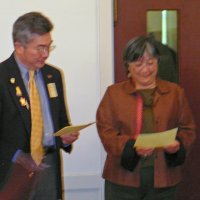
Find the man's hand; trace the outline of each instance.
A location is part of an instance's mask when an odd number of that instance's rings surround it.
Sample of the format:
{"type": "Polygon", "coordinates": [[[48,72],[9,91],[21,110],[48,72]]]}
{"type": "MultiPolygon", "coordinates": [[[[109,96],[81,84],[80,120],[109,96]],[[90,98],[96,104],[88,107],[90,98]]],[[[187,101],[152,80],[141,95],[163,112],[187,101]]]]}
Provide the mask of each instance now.
{"type": "Polygon", "coordinates": [[[63,144],[69,144],[70,145],[71,144],[78,139],[79,135],[79,132],[73,132],[73,133],[60,136],[62,140],[63,144]]]}
{"type": "Polygon", "coordinates": [[[31,172],[35,172],[43,170],[46,168],[50,167],[50,166],[43,163],[40,163],[40,165],[36,165],[36,164],[32,158],[30,153],[24,153],[24,152],[20,150],[21,151],[18,151],[17,155],[14,161],[14,163],[16,163],[20,165],[28,171],[31,172]]]}

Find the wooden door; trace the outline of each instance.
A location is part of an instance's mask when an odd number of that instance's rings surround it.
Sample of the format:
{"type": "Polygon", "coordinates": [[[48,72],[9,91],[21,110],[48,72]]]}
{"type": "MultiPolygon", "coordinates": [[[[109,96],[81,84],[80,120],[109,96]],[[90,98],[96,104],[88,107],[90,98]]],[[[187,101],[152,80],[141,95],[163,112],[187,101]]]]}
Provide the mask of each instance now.
{"type": "Polygon", "coordinates": [[[115,22],[114,33],[114,52],[115,74],[115,83],[126,79],[125,68],[123,64],[122,56],[125,45],[130,39],[136,36],[146,34],[146,12],[149,10],[178,10],[178,48],[179,70],[179,82],[182,87],[184,87],[192,109],[197,126],[197,137],[184,167],[184,178],[179,188],[178,195],[178,200],[200,200],[200,190],[199,192],[200,184],[200,138],[199,134],[200,128],[200,93],[199,95],[200,87],[200,60],[199,56],[200,52],[200,14],[199,10],[200,6],[200,0],[133,0],[116,0],[117,4],[117,21],[115,22]]]}

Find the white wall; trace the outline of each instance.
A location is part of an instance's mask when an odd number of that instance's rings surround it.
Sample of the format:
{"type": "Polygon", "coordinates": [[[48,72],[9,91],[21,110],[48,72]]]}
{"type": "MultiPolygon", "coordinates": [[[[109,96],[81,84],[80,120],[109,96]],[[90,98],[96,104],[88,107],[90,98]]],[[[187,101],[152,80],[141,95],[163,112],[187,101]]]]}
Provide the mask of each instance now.
{"type": "MultiPolygon", "coordinates": [[[[67,97],[71,118],[73,124],[79,124],[94,121],[97,107],[106,87],[113,82],[113,62],[112,15],[112,0],[62,0],[56,1],[42,0],[22,0],[18,1],[8,0],[4,1],[0,0],[1,4],[0,11],[0,25],[1,29],[0,46],[0,61],[4,60],[10,55],[13,50],[12,39],[11,37],[12,25],[18,16],[30,11],[40,11],[49,16],[55,26],[53,34],[53,39],[56,45],[56,48],[47,61],[62,68],[64,71],[66,83],[67,97]]],[[[95,125],[81,131],[80,139],[75,143],[73,152],[69,155],[63,153],[64,169],[65,191],[68,200],[98,200],[103,199],[102,194],[102,184],[101,173],[105,155],[98,137],[95,125]]]]}

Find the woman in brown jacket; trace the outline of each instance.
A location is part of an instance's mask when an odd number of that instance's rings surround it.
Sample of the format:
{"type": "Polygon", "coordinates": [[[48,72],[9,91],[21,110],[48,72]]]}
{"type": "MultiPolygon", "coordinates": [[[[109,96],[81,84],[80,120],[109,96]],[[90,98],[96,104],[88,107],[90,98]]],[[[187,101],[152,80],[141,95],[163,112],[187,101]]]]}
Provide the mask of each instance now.
{"type": "Polygon", "coordinates": [[[178,184],[181,180],[181,167],[185,160],[189,148],[195,137],[195,127],[193,119],[184,91],[181,87],[174,83],[158,79],[157,76],[159,57],[159,53],[156,46],[156,42],[152,37],[140,36],[129,41],[124,52],[124,61],[128,76],[128,80],[120,83],[114,84],[108,87],[100,104],[97,111],[97,127],[100,138],[107,154],[103,174],[105,181],[105,200],[175,200],[176,190],[178,184]],[[143,147],[133,147],[138,134],[146,133],[161,132],[174,128],[178,128],[176,139],[170,144],[161,148],[143,147]]]}

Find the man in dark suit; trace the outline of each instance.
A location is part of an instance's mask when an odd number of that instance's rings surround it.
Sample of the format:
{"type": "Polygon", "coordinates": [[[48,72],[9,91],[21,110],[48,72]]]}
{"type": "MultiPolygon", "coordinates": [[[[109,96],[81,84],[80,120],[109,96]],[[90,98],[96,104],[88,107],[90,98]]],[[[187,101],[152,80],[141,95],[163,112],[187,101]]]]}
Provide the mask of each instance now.
{"type": "MultiPolygon", "coordinates": [[[[60,152],[61,148],[67,152],[71,152],[71,144],[78,139],[79,132],[55,138],[52,134],[65,126],[70,125],[70,121],[67,112],[63,87],[63,82],[61,72],[56,68],[45,63],[49,55],[50,51],[54,49],[51,33],[53,26],[50,20],[42,14],[37,12],[30,12],[19,17],[15,22],[13,26],[13,34],[14,51],[11,56],[0,64],[0,191],[5,187],[8,180],[16,174],[19,178],[16,167],[13,167],[13,160],[22,166],[26,175],[30,178],[35,180],[30,184],[31,190],[28,200],[42,200],[46,199],[51,200],[62,199],[62,190],[60,152]],[[31,156],[31,137],[32,133],[31,108],[29,85],[29,70],[34,71],[36,84],[40,98],[41,109],[43,121],[42,146],[44,152],[42,161],[36,164],[31,156]],[[26,155],[30,158],[31,164],[29,164],[30,168],[25,165],[24,159],[18,159],[18,154],[26,155]]],[[[22,171],[20,167],[20,173],[22,171]]],[[[20,185],[21,183],[15,183],[20,185]]]]}

